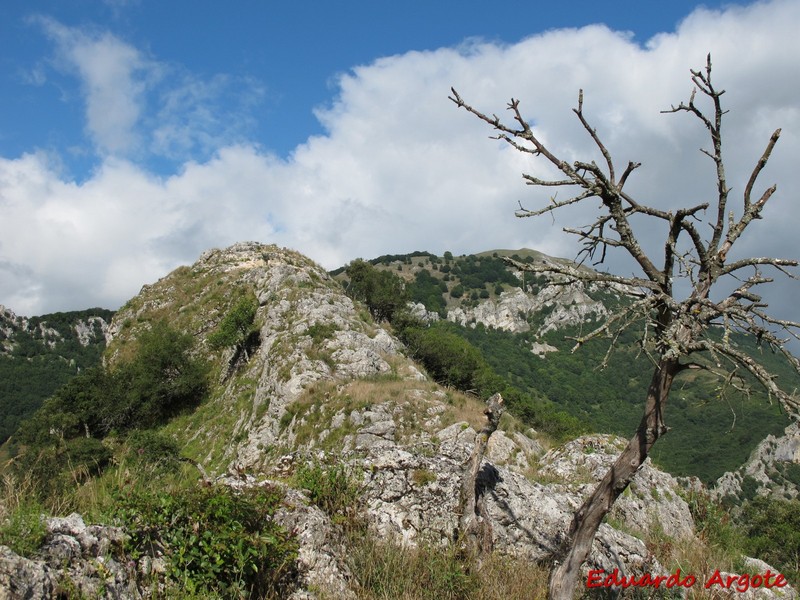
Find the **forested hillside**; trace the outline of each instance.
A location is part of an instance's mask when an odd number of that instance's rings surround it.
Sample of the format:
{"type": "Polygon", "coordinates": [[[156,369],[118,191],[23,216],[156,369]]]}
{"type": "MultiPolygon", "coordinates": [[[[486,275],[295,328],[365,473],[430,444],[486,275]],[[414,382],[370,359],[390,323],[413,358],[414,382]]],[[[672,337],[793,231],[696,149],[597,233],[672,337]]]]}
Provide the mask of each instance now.
{"type": "MultiPolygon", "coordinates": [[[[556,287],[543,276],[524,279],[501,259],[509,255],[522,262],[556,260],[531,250],[505,251],[497,250],[475,255],[438,257],[428,252],[382,256],[366,262],[389,284],[388,273],[404,283],[403,300],[425,305],[426,314],[416,313],[425,323],[409,330],[402,318],[396,328],[421,362],[436,363],[438,353],[461,353],[457,367],[474,375],[462,373],[455,379],[438,366],[438,379],[450,385],[483,393],[497,389],[514,390],[511,410],[536,427],[562,439],[581,430],[630,436],[641,418],[641,406],[653,368],[639,341],[640,330],[633,326],[617,340],[605,368],[600,368],[611,341],[598,338],[571,354],[572,338],[602,317],[601,313],[629,300],[617,290],[590,289],[546,300],[556,287]],[[532,303],[501,303],[523,290],[532,303]],[[470,350],[458,347],[453,338],[467,341],[470,350]]],[[[758,387],[749,396],[703,371],[682,374],[671,394],[667,420],[672,431],[655,446],[651,456],[658,465],[676,475],[696,475],[707,483],[742,464],[756,445],[769,434],[780,434],[789,421],[758,387]]],[[[799,379],[781,360],[741,335],[732,339],[783,379],[799,379]]],[[[403,303],[392,293],[381,299],[380,291],[373,291],[372,303],[403,303]]],[[[333,273],[347,286],[354,263],[333,273]]]]}
{"type": "Polygon", "coordinates": [[[0,307],[0,443],[5,442],[23,420],[35,412],[47,398],[81,370],[98,364],[105,345],[105,333],[114,311],[96,308],[79,311],[54,313],[30,318],[20,317],[7,309],[0,307]]]}

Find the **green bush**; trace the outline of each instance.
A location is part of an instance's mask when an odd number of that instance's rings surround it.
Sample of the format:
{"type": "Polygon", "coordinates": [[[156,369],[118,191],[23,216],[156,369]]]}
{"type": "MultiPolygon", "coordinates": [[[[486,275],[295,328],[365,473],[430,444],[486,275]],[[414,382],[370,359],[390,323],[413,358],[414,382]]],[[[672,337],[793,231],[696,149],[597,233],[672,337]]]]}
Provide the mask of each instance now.
{"type": "Polygon", "coordinates": [[[114,374],[118,381],[119,402],[116,413],[114,427],[118,429],[147,428],[162,424],[182,410],[196,406],[204,397],[207,387],[208,364],[192,356],[193,337],[170,328],[165,322],[159,322],[140,336],[137,353],[132,361],[119,366],[114,374]]]}
{"type": "Polygon", "coordinates": [[[378,270],[371,264],[360,259],[357,259],[349,264],[346,270],[349,281],[345,292],[353,299],[365,303],[376,321],[391,320],[395,312],[401,309],[405,306],[408,296],[402,279],[390,271],[378,270]]]}
{"type": "Polygon", "coordinates": [[[163,323],[158,323],[140,336],[137,350],[132,359],[111,370],[103,368],[89,369],[66,384],[29,419],[23,422],[16,436],[14,470],[20,474],[31,473],[37,481],[39,490],[44,497],[60,494],[68,484],[98,474],[109,464],[112,452],[99,440],[112,432],[123,434],[133,428],[151,428],[165,423],[174,415],[199,403],[206,393],[208,365],[191,355],[193,337],[175,331],[163,323]]]}
{"type": "Polygon", "coordinates": [[[129,456],[133,463],[139,466],[149,465],[159,470],[172,471],[176,470],[179,465],[180,448],[174,439],[160,432],[152,430],[135,430],[127,437],[127,444],[129,451],[129,456]]]}
{"type": "Polygon", "coordinates": [[[268,486],[238,492],[222,485],[205,488],[194,488],[176,493],[133,490],[119,493],[114,518],[132,534],[126,544],[126,551],[134,560],[154,550],[163,554],[168,566],[167,576],[171,583],[188,595],[204,595],[219,594],[226,598],[245,598],[282,597],[292,588],[296,572],[297,544],[290,534],[273,522],[272,516],[281,503],[282,493],[268,486]]]}
{"type": "Polygon", "coordinates": [[[746,534],[744,545],[747,554],[761,559],[780,569],[789,581],[795,582],[800,581],[800,500],[793,500],[759,497],[744,505],[742,513],[739,519],[746,534]]]}
{"type": "Polygon", "coordinates": [[[314,344],[318,345],[325,340],[333,338],[335,333],[339,328],[335,323],[316,323],[307,328],[304,334],[311,337],[314,344]]]}
{"type": "Polygon", "coordinates": [[[424,364],[429,373],[437,382],[462,390],[475,390],[478,374],[487,367],[480,352],[463,338],[449,330],[449,324],[435,324],[426,328],[408,327],[400,335],[412,352],[414,357],[424,364]]]}
{"type": "Polygon", "coordinates": [[[215,332],[209,335],[207,339],[210,347],[216,350],[233,346],[239,346],[245,343],[254,330],[254,323],[258,305],[258,301],[253,292],[249,292],[236,303],[221,321],[215,332]]]}
{"type": "Polygon", "coordinates": [[[46,530],[42,519],[43,507],[32,498],[28,498],[24,503],[19,505],[5,518],[0,526],[0,545],[8,546],[18,555],[31,558],[39,550],[46,537],[46,530]]]}
{"type": "Polygon", "coordinates": [[[706,540],[712,545],[730,552],[732,555],[739,554],[744,542],[742,531],[731,517],[731,512],[704,492],[692,492],[687,493],[685,497],[694,521],[697,535],[706,540]]]}

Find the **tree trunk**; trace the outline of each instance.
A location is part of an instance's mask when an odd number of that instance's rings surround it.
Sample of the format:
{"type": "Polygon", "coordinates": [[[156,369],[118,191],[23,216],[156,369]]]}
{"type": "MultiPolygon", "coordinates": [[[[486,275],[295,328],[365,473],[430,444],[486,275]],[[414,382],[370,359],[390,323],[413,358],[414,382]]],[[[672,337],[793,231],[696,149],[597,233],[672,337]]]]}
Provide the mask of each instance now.
{"type": "Polygon", "coordinates": [[[662,359],[654,372],[648,391],[644,415],[635,435],[631,439],[614,464],[599,483],[592,494],[575,514],[566,538],[562,544],[560,554],[564,559],[556,562],[550,576],[548,600],[572,600],[582,565],[588,556],[597,530],[618,497],[627,487],[638,469],[645,460],[655,441],[667,431],[662,417],[673,379],[681,367],[676,360],[662,359]]]}
{"type": "Polygon", "coordinates": [[[485,506],[481,499],[477,498],[476,487],[476,481],[490,436],[497,429],[501,415],[504,411],[504,402],[501,394],[496,393],[486,401],[487,407],[484,412],[487,418],[487,423],[477,435],[471,457],[467,460],[468,465],[463,478],[460,492],[459,511],[459,538],[460,548],[470,559],[478,561],[478,568],[480,568],[480,557],[490,552],[492,544],[492,532],[491,525],[485,513],[485,506]]]}

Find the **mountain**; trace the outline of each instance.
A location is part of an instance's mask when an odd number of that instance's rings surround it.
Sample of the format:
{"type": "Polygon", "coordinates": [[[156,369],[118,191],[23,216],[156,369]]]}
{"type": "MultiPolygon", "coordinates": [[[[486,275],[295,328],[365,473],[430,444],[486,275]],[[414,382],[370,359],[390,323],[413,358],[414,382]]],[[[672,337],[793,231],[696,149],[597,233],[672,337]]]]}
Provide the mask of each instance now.
{"type": "Polygon", "coordinates": [[[54,313],[30,318],[16,315],[12,310],[0,305],[0,445],[16,430],[20,422],[34,413],[49,396],[81,370],[98,364],[106,343],[106,332],[114,312],[98,308],[79,311],[54,313]]]}
{"type": "MultiPolygon", "coordinates": [[[[541,596],[548,563],[566,532],[573,513],[625,443],[615,435],[592,433],[559,444],[507,410],[492,435],[474,487],[487,555],[476,570],[461,550],[458,534],[465,469],[486,421],[483,399],[437,383],[389,325],[375,322],[366,305],[351,299],[338,281],[309,259],[293,251],[253,242],[207,251],[196,261],[145,287],[113,316],[102,367],[80,374],[58,392],[14,435],[13,462],[0,498],[0,589],[12,590],[11,598],[101,597],[344,598],[525,598],[541,596]]],[[[730,526],[697,481],[682,482],[647,461],[601,527],[587,568],[666,578],[679,568],[703,581],[715,572],[777,570],[743,555],[744,546],[731,544],[730,526]]],[[[464,352],[454,359],[464,364],[477,350],[447,333],[431,339],[464,352]]],[[[489,294],[499,298],[518,287],[509,280],[497,282],[489,294]]],[[[530,331],[539,331],[546,319],[527,320],[530,331]]],[[[530,400],[539,409],[544,399],[530,400]]]]}
{"type": "MultiPolygon", "coordinates": [[[[378,270],[396,275],[404,280],[410,301],[417,303],[415,314],[466,339],[479,350],[497,374],[524,393],[548,401],[587,425],[591,431],[629,437],[640,423],[642,399],[652,373],[651,361],[641,343],[642,326],[635,324],[614,341],[614,351],[606,357],[611,339],[594,339],[573,354],[571,338],[593,330],[603,318],[630,299],[621,286],[585,285],[518,271],[501,260],[508,255],[520,262],[539,263],[570,262],[527,249],[489,251],[475,255],[438,257],[428,252],[383,256],[367,261],[378,270]]],[[[768,435],[780,435],[790,421],[757,385],[748,395],[704,372],[684,373],[674,386],[667,412],[667,424],[673,429],[653,448],[652,459],[675,476],[696,476],[708,484],[745,462],[753,449],[768,435]]],[[[787,388],[800,386],[800,377],[779,357],[758,347],[753,340],[733,334],[731,342],[750,353],[781,378],[787,388]]],[[[347,286],[345,267],[331,273],[347,286]]]]}

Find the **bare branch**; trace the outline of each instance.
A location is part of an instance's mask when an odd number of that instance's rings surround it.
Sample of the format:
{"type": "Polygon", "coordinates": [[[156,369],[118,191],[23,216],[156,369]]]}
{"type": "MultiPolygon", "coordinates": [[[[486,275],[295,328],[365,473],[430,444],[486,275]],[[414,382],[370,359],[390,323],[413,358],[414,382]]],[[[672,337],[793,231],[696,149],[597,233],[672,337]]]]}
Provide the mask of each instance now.
{"type": "Polygon", "coordinates": [[[729,274],[746,267],[758,265],[768,265],[774,267],[792,279],[798,279],[798,276],[782,268],[783,267],[797,267],[800,263],[799,261],[791,259],[782,259],[766,257],[754,257],[743,259],[726,265],[720,269],[719,274],[721,276],[729,274]]]}
{"type": "Polygon", "coordinates": [[[751,194],[755,183],[760,173],[767,163],[774,147],[780,136],[781,130],[779,127],[772,135],[764,152],[754,168],[749,180],[746,186],[744,194],[744,208],[746,212],[751,204],[751,194]]]}
{"type": "Polygon", "coordinates": [[[747,370],[765,389],[770,396],[777,398],[784,409],[795,418],[800,418],[800,399],[794,394],[789,394],[783,391],[776,383],[777,376],[770,374],[763,366],[746,354],[728,345],[706,339],[698,342],[702,349],[724,355],[747,370]]]}
{"type": "Polygon", "coordinates": [[[574,204],[593,196],[594,195],[591,191],[586,191],[581,194],[567,200],[561,201],[557,201],[553,198],[551,198],[551,204],[544,208],[537,210],[524,209],[521,204],[519,209],[514,214],[519,218],[534,217],[551,212],[563,207],[574,204]]]}
{"type": "MultiPolygon", "coordinates": [[[[578,117],[585,130],[587,131],[601,152],[606,162],[609,174],[608,178],[613,187],[615,184],[615,173],[612,159],[607,149],[598,136],[595,129],[589,125],[584,116],[582,111],[583,105],[583,91],[582,88],[579,92],[579,97],[578,108],[572,110],[578,117]]],[[[626,169],[626,175],[628,172],[626,169]]]]}

